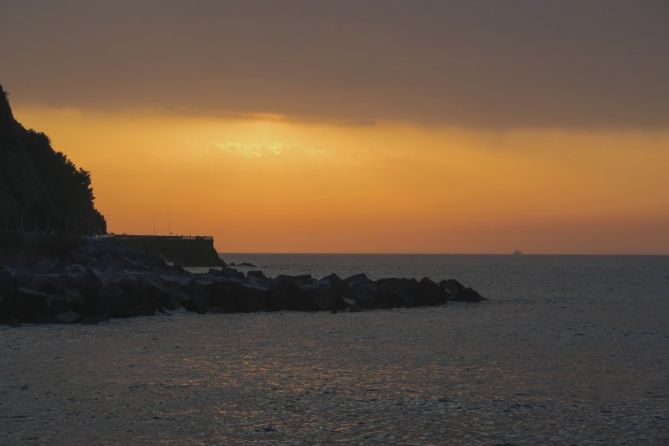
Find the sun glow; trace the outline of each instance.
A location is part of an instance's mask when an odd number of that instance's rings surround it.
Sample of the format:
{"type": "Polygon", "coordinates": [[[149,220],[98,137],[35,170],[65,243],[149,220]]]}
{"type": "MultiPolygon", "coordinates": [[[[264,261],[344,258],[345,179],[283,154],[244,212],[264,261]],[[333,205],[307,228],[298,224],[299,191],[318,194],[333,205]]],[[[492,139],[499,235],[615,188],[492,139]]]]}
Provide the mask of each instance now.
{"type": "MultiPolygon", "coordinates": [[[[224,117],[162,115],[157,113],[113,114],[85,113],[80,111],[17,107],[17,117],[28,126],[45,130],[56,146],[92,172],[98,207],[107,215],[112,232],[152,233],[154,216],[169,215],[173,233],[213,233],[221,251],[436,252],[510,251],[519,247],[528,252],[624,252],[634,245],[651,252],[669,249],[669,235],[662,228],[668,221],[669,197],[656,191],[667,190],[669,133],[530,131],[493,132],[400,124],[351,125],[317,122],[300,122],[264,116],[224,117]]],[[[157,218],[158,232],[167,232],[167,218],[157,218]]]]}

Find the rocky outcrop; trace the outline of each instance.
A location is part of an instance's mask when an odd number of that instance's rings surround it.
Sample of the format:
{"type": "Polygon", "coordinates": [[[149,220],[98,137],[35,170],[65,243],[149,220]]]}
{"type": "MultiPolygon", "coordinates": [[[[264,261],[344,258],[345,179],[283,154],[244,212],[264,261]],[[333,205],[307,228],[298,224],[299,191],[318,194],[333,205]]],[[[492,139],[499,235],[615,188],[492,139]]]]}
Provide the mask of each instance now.
{"type": "Polygon", "coordinates": [[[95,208],[90,173],[76,166],[62,153],[54,150],[48,137],[43,133],[27,129],[15,120],[9,104],[7,93],[0,86],[0,232],[9,232],[18,233],[27,231],[54,232],[72,234],[97,234],[106,233],[105,219],[95,208]]]}
{"type": "Polygon", "coordinates": [[[309,275],[268,277],[260,271],[250,271],[245,274],[233,268],[225,267],[198,274],[188,272],[179,266],[169,265],[152,253],[126,246],[86,243],[71,252],[67,258],[0,266],[0,324],[36,323],[95,323],[109,319],[169,313],[180,309],[200,313],[227,313],[269,311],[328,311],[332,312],[442,305],[450,301],[478,302],[483,300],[479,293],[452,279],[437,283],[427,278],[421,280],[396,278],[373,280],[362,274],[343,279],[334,274],[318,279],[309,275]]]}

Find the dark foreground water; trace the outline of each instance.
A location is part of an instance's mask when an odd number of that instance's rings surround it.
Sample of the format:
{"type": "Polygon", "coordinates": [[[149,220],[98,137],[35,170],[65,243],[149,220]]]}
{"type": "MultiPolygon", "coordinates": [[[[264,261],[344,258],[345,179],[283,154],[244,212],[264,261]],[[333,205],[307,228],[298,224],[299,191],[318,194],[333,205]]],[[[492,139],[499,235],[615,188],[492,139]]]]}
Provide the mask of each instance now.
{"type": "Polygon", "coordinates": [[[540,444],[669,445],[669,257],[469,256],[294,256],[226,255],[228,262],[250,261],[270,274],[311,272],[315,274],[367,272],[371,276],[456,277],[492,299],[480,305],[450,304],[445,307],[341,314],[315,313],[204,315],[189,314],[115,321],[95,326],[27,326],[17,329],[0,328],[0,444],[253,444],[391,444],[536,445],[540,444]]]}

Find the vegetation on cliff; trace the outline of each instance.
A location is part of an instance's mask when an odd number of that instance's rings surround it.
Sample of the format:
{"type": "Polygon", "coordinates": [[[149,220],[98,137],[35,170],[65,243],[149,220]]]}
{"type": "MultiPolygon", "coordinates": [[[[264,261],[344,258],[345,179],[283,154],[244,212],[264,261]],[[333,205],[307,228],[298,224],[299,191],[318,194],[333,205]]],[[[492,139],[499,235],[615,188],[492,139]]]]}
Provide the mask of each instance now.
{"type": "Polygon", "coordinates": [[[53,150],[49,138],[43,133],[24,128],[14,117],[9,102],[7,93],[0,85],[0,232],[29,231],[93,234],[106,233],[106,223],[104,217],[95,208],[90,172],[77,167],[64,153],[53,150]]]}

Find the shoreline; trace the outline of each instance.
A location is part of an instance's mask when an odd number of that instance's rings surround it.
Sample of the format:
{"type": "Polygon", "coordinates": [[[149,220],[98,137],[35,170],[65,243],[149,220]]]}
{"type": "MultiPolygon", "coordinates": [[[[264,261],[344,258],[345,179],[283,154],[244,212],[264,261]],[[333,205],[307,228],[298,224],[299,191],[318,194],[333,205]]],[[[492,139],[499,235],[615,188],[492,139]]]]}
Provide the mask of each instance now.
{"type": "MultiPolygon", "coordinates": [[[[92,324],[110,319],[170,313],[182,309],[196,313],[240,313],[286,311],[327,311],[334,312],[444,305],[450,301],[480,302],[485,299],[477,292],[454,279],[443,280],[438,283],[428,278],[421,279],[391,278],[372,280],[362,273],[344,279],[334,274],[317,279],[309,275],[279,275],[269,278],[259,269],[244,272],[226,265],[220,258],[221,268],[201,273],[189,272],[180,265],[166,261],[165,256],[140,244],[131,245],[117,240],[106,241],[82,238],[79,244],[66,250],[57,258],[39,256],[19,262],[0,264],[0,324],[19,325],[23,323],[83,323],[92,324]]],[[[206,243],[213,249],[213,240],[207,239],[206,243]]],[[[238,266],[246,268],[255,266],[247,263],[238,266]]]]}

